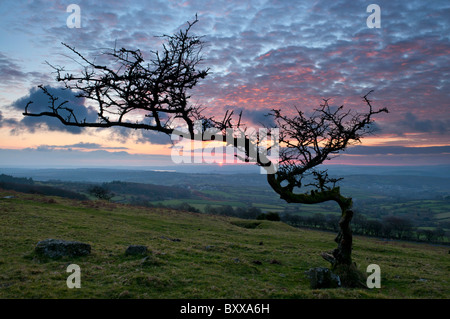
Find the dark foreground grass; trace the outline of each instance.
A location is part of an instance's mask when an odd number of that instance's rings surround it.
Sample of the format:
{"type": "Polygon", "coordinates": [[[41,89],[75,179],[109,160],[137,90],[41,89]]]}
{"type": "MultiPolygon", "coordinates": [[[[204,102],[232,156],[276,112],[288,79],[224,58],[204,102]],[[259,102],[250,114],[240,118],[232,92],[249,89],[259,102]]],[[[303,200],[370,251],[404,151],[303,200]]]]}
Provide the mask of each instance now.
{"type": "Polygon", "coordinates": [[[179,212],[165,209],[141,208],[103,202],[70,200],[0,191],[0,198],[11,194],[14,198],[0,200],[0,298],[230,298],[450,298],[449,282],[450,262],[449,248],[400,242],[389,242],[370,238],[356,237],[354,243],[354,260],[364,273],[369,264],[378,264],[381,268],[381,289],[337,289],[311,290],[304,272],[312,267],[329,266],[318,254],[335,248],[334,234],[316,231],[296,229],[280,222],[242,220],[234,218],[179,212]],[[82,241],[92,245],[92,254],[85,257],[50,260],[39,259],[34,252],[35,243],[48,238],[82,241]],[[69,289],[65,283],[69,274],[65,271],[70,263],[81,266],[81,289],[69,289]],[[150,249],[147,258],[125,256],[124,251],[130,244],[145,245],[150,249]]]}

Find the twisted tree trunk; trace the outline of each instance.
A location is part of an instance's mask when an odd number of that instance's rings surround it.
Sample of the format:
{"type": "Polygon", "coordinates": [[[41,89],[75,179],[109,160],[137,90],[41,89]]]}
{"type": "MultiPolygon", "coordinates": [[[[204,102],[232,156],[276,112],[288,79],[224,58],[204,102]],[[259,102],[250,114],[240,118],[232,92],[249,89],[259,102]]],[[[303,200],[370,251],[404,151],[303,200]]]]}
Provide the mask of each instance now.
{"type": "Polygon", "coordinates": [[[330,253],[322,253],[321,255],[323,258],[331,263],[333,272],[340,276],[342,286],[350,288],[366,288],[366,278],[364,274],[357,269],[356,263],[353,262],[351,256],[353,239],[351,225],[350,225],[354,212],[349,208],[352,206],[346,207],[341,206],[342,214],[339,223],[340,230],[335,240],[338,245],[339,246],[330,253]]]}
{"type": "Polygon", "coordinates": [[[267,174],[269,185],[281,196],[279,197],[289,203],[315,204],[330,201],[335,201],[340,206],[341,212],[341,217],[339,221],[339,232],[335,240],[339,247],[330,252],[320,254],[323,258],[331,263],[333,271],[340,276],[343,287],[361,288],[365,288],[365,276],[357,269],[356,265],[352,260],[352,249],[353,239],[351,227],[351,221],[354,213],[351,208],[353,204],[352,199],[340,195],[340,187],[308,193],[299,194],[295,193],[288,187],[283,187],[277,178],[275,174],[267,174]]]}
{"type": "Polygon", "coordinates": [[[351,258],[353,238],[352,234],[352,230],[350,224],[353,216],[353,212],[351,209],[352,203],[351,199],[349,199],[343,203],[344,202],[338,202],[341,208],[342,213],[339,222],[339,232],[336,238],[335,237],[335,242],[338,243],[338,247],[331,252],[333,253],[329,254],[323,253],[322,257],[331,263],[334,267],[337,265],[352,265],[352,258],[351,258]]]}
{"type": "Polygon", "coordinates": [[[351,258],[352,246],[352,240],[353,242],[352,234],[352,230],[350,226],[350,223],[353,216],[353,211],[349,209],[343,211],[339,222],[340,232],[335,240],[338,244],[338,248],[334,252],[334,256],[338,262],[338,263],[343,264],[351,264],[352,260],[351,258]]]}

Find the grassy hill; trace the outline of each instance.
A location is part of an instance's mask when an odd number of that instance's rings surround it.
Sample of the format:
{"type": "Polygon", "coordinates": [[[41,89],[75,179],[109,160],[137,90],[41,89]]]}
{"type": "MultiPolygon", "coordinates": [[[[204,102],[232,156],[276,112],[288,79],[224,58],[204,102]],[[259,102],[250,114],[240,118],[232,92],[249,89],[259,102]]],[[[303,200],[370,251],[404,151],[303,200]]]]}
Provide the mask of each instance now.
{"type": "Polygon", "coordinates": [[[354,260],[363,272],[369,264],[378,264],[381,268],[381,289],[339,289],[311,290],[304,272],[312,267],[329,266],[318,254],[335,248],[335,234],[294,228],[280,222],[246,220],[153,208],[142,208],[97,201],[85,201],[0,190],[0,298],[372,298],[450,298],[450,256],[448,247],[388,241],[354,236],[354,260]],[[53,238],[86,242],[93,246],[90,256],[55,260],[41,260],[33,253],[36,242],[48,238],[53,238]],[[67,267],[71,262],[81,266],[81,289],[67,289],[67,267]],[[149,246],[149,258],[125,256],[125,249],[132,244],[149,246]]]}

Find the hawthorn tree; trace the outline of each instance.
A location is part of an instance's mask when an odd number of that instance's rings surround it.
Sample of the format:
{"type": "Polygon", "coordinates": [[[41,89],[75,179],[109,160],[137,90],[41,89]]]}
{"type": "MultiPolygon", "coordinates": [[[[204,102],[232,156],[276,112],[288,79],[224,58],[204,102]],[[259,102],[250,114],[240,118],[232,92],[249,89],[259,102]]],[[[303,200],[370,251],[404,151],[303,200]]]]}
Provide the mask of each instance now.
{"type": "Polygon", "coordinates": [[[350,223],[354,214],[352,207],[352,198],[342,195],[337,183],[341,178],[331,178],[326,171],[316,168],[352,144],[360,142],[362,137],[372,132],[373,115],[388,111],[384,108],[374,110],[368,96],[372,90],[362,98],[368,110],[363,113],[354,113],[341,106],[335,109],[329,105],[327,99],[309,116],[297,109],[294,116],[287,115],[281,110],[272,110],[268,116],[272,117],[279,131],[279,161],[275,162],[268,157],[271,146],[261,145],[259,134],[250,136],[241,122],[241,113],[236,116],[232,111],[226,111],[221,119],[206,116],[206,110],[189,102],[189,91],[208,75],[210,69],[201,67],[203,42],[201,37],[190,34],[191,29],[198,21],[197,16],[194,21],[187,23],[187,27],[172,35],[163,35],[164,43],[161,51],[150,51],[151,57],[146,64],[140,50],[114,49],[104,53],[110,60],[110,65],[99,64],[87,58],[73,47],[62,43],[84,66],[80,74],[67,73],[64,68],[51,65],[56,74],[56,81],[62,83],[65,88],[76,93],[76,97],[83,98],[95,107],[98,115],[94,122],[80,117],[66,104],[70,101],[61,101],[43,85],[38,86],[49,98],[48,110],[41,112],[33,112],[32,101],[28,102],[24,112],[25,116],[40,117],[44,116],[56,118],[63,124],[68,126],[101,128],[118,127],[147,130],[169,134],[180,133],[178,127],[182,123],[191,139],[206,141],[221,139],[223,143],[243,151],[243,161],[255,163],[266,170],[268,183],[283,200],[290,203],[313,204],[334,201],[340,208],[339,232],[336,238],[337,248],[322,255],[342,277],[343,286],[352,287],[364,285],[351,257],[352,247],[352,234],[350,223]],[[205,134],[208,129],[215,129],[216,135],[205,134]],[[238,130],[240,134],[236,135],[232,129],[238,130]]]}

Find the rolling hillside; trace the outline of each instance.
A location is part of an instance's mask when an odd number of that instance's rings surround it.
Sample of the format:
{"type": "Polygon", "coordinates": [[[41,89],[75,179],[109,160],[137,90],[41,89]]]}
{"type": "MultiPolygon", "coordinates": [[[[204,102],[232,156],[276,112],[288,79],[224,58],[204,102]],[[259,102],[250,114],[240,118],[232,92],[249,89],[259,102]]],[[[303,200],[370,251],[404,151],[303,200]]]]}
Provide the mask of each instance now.
{"type": "Polygon", "coordinates": [[[245,220],[228,217],[182,212],[158,208],[143,208],[98,201],[83,201],[2,190],[0,194],[0,298],[174,298],[273,298],[448,298],[450,294],[449,276],[450,264],[449,247],[380,240],[355,236],[354,244],[354,260],[363,272],[369,264],[378,264],[381,269],[381,289],[341,289],[311,290],[304,272],[313,267],[329,266],[318,254],[335,248],[334,234],[330,233],[294,228],[280,222],[245,220]],[[56,260],[41,260],[34,254],[35,243],[48,238],[53,238],[86,242],[92,246],[92,252],[89,256],[56,260]],[[67,289],[67,266],[73,262],[81,267],[81,289],[67,289]],[[125,249],[131,244],[147,246],[150,252],[148,258],[125,256],[125,249]]]}

